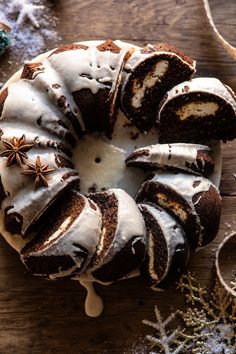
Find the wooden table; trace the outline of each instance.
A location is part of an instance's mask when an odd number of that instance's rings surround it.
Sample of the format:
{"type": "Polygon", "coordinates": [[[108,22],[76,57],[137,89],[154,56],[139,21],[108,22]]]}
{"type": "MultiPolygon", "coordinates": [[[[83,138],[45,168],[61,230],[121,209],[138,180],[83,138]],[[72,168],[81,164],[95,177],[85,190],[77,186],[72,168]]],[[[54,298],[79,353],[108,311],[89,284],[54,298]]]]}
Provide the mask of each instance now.
{"type": "MultiPolygon", "coordinates": [[[[171,309],[182,307],[183,297],[174,287],[163,293],[155,293],[145,287],[141,280],[135,279],[114,284],[108,287],[98,287],[99,292],[105,299],[105,311],[101,317],[94,319],[86,317],[83,310],[85,291],[74,281],[50,282],[31,276],[20,262],[17,254],[1,239],[0,244],[0,354],[43,354],[54,353],[81,354],[85,353],[140,354],[149,353],[143,339],[148,330],[141,322],[143,318],[154,319],[153,309],[155,304],[159,306],[163,314],[167,315],[171,309]]],[[[197,59],[198,76],[216,76],[236,90],[236,63],[225,53],[216,40],[212,30],[209,26],[200,0],[102,0],[98,1],[90,0],[80,1],[69,0],[56,2],[55,11],[59,19],[58,30],[64,43],[82,40],[106,38],[130,40],[138,44],[159,41],[167,41],[181,48],[188,54],[197,59]]],[[[192,256],[189,269],[194,272],[200,281],[210,283],[214,270],[215,250],[220,240],[236,226],[236,180],[233,175],[236,171],[236,141],[223,145],[223,173],[220,191],[223,197],[223,209],[221,227],[217,239],[205,249],[192,256]]],[[[219,0],[211,0],[214,17],[219,29],[233,45],[236,45],[236,9],[235,0],[227,0],[227,6],[219,0]]],[[[15,64],[9,65],[7,55],[0,62],[1,73],[0,82],[15,71],[15,64]]],[[[20,63],[20,58],[14,59],[20,63]]]]}

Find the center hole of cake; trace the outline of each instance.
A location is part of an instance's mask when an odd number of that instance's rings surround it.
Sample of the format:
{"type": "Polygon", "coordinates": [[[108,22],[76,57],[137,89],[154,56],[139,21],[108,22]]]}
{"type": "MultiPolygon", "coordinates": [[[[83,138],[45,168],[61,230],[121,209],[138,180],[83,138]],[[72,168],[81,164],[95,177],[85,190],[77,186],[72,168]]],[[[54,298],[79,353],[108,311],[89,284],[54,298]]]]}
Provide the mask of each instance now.
{"type": "Polygon", "coordinates": [[[112,138],[108,139],[105,134],[99,133],[91,133],[83,137],[78,143],[74,151],[74,156],[73,160],[75,169],[78,170],[80,177],[80,190],[82,194],[86,194],[92,191],[97,192],[106,190],[110,188],[121,188],[127,191],[130,195],[135,196],[141,185],[146,178],[146,174],[142,169],[127,167],[125,161],[127,157],[135,148],[149,145],[157,142],[156,132],[149,132],[149,134],[143,134],[137,131],[135,127],[131,126],[125,117],[119,113],[112,138]]]}
{"type": "Polygon", "coordinates": [[[101,158],[100,157],[96,157],[95,159],[95,163],[97,163],[97,164],[101,162],[101,158]]]}

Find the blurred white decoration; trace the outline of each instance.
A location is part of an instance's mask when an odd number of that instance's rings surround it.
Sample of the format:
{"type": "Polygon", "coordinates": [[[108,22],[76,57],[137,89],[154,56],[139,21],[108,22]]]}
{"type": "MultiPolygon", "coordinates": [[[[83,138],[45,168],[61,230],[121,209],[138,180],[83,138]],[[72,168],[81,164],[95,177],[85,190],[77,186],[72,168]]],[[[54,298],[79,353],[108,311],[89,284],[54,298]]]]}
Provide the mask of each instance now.
{"type": "Polygon", "coordinates": [[[9,5],[9,13],[17,13],[18,15],[17,22],[15,22],[19,25],[23,25],[26,21],[30,21],[34,27],[39,28],[39,23],[35,15],[36,12],[45,8],[45,6],[41,5],[37,5],[28,0],[13,0],[9,5]]]}

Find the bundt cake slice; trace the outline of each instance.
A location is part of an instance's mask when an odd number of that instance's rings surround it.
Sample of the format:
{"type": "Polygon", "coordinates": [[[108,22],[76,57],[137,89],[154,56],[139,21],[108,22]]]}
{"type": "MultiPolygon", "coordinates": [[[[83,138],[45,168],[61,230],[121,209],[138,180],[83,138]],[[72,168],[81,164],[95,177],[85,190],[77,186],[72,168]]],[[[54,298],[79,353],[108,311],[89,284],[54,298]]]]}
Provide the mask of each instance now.
{"type": "Polygon", "coordinates": [[[71,149],[75,144],[77,138],[72,125],[62,112],[48,99],[47,90],[40,90],[32,85],[30,79],[21,78],[0,92],[0,100],[1,135],[0,150],[0,162],[2,190],[1,203],[1,214],[6,231],[26,237],[28,231],[47,209],[50,204],[66,189],[73,185],[78,185],[79,181],[78,173],[73,168],[71,160],[71,149]]]}
{"type": "Polygon", "coordinates": [[[60,47],[51,53],[47,61],[54,69],[59,76],[63,77],[65,86],[69,89],[80,112],[87,131],[104,131],[109,134],[112,130],[116,119],[117,101],[117,95],[121,80],[122,70],[127,49],[122,49],[119,44],[110,40],[98,44],[97,42],[89,42],[87,44],[73,44],[60,47]]]}
{"type": "Polygon", "coordinates": [[[198,174],[205,176],[209,176],[209,174],[213,172],[214,168],[214,162],[212,158],[210,149],[208,146],[196,144],[176,143],[174,144],[160,144],[152,145],[141,148],[135,150],[127,157],[126,162],[127,166],[139,167],[145,169],[150,169],[152,170],[161,168],[162,169],[172,169],[181,170],[198,174]]]}
{"type": "Polygon", "coordinates": [[[208,141],[211,139],[217,139],[225,141],[234,139],[236,136],[236,97],[233,91],[228,87],[215,78],[205,78],[197,78],[180,83],[167,92],[159,107],[159,111],[157,121],[159,125],[159,141],[163,143],[186,142],[193,142],[208,141]]]}
{"type": "Polygon", "coordinates": [[[171,214],[181,225],[185,233],[192,248],[202,247],[211,242],[218,233],[221,213],[221,198],[218,190],[211,181],[203,177],[188,174],[180,173],[175,174],[166,172],[160,172],[151,179],[145,182],[142,186],[136,198],[138,203],[147,202],[151,202],[163,208],[171,214]]]}
{"type": "Polygon", "coordinates": [[[58,108],[63,114],[64,116],[63,120],[65,125],[65,121],[69,121],[73,128],[75,133],[78,137],[82,136],[85,130],[85,126],[80,112],[74,101],[72,96],[62,77],[58,74],[50,64],[50,60],[46,60],[42,63],[28,63],[24,65],[21,75],[21,80],[25,81],[36,90],[48,96],[49,102],[53,103],[54,107],[58,108]]]}
{"type": "Polygon", "coordinates": [[[0,107],[1,129],[3,133],[5,128],[11,131],[11,136],[16,136],[15,130],[22,130],[25,135],[28,132],[37,139],[42,139],[42,137],[49,142],[60,140],[61,143],[74,148],[77,137],[73,127],[69,120],[65,116],[63,112],[48,99],[47,93],[46,89],[40,91],[35,87],[33,85],[31,80],[20,79],[20,80],[12,84],[0,93],[0,107]]]}
{"type": "Polygon", "coordinates": [[[140,265],[144,258],[145,250],[145,225],[141,214],[133,198],[127,194],[123,189],[111,189],[107,191],[88,195],[100,208],[102,213],[102,230],[101,237],[95,255],[87,272],[89,277],[101,282],[112,282],[123,278],[140,265]]]}
{"type": "Polygon", "coordinates": [[[5,229],[12,234],[17,234],[25,238],[29,230],[58,196],[71,186],[79,186],[79,175],[73,168],[71,161],[63,154],[57,153],[55,149],[49,148],[45,149],[39,148],[35,148],[24,135],[20,138],[13,138],[8,141],[2,140],[1,145],[0,163],[2,190],[1,211],[3,217],[5,229]],[[30,150],[27,151],[27,146],[31,146],[30,150]]]}
{"type": "Polygon", "coordinates": [[[141,268],[141,273],[148,281],[153,290],[164,289],[176,281],[183,271],[189,257],[189,246],[185,234],[180,226],[171,215],[161,208],[153,204],[142,203],[144,204],[138,204],[145,221],[147,233],[147,250],[145,260],[141,268]]]}
{"type": "Polygon", "coordinates": [[[102,222],[101,213],[98,207],[94,202],[77,192],[72,190],[66,194],[63,198],[59,199],[44,219],[44,223],[31,242],[30,242],[21,250],[21,259],[26,266],[33,274],[46,277],[53,279],[69,276],[73,273],[78,274],[84,271],[91,260],[93,256],[97,246],[101,232],[101,224],[102,222]]]}
{"type": "Polygon", "coordinates": [[[143,48],[135,50],[125,64],[124,68],[123,81],[121,95],[121,107],[126,115],[140,131],[147,131],[155,124],[157,109],[160,101],[167,91],[176,84],[189,79],[195,71],[195,62],[178,49],[170,45],[163,43],[158,43],[153,45],[150,44],[143,48]]]}

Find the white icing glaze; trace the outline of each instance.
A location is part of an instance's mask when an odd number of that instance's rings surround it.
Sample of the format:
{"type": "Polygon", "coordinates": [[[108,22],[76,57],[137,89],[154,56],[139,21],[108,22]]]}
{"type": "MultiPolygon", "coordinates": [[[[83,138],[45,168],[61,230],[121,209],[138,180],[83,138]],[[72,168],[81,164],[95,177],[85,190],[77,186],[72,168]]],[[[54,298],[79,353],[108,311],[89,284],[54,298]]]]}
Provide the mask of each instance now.
{"type": "Polygon", "coordinates": [[[13,165],[8,168],[5,167],[5,158],[0,159],[1,180],[4,187],[5,193],[9,195],[3,200],[1,214],[5,208],[12,206],[12,208],[7,213],[10,214],[15,212],[19,214],[23,217],[22,232],[24,234],[28,227],[39,217],[46,207],[54,200],[55,196],[71,182],[77,176],[71,176],[65,180],[61,179],[66,173],[74,171],[68,168],[58,168],[55,161],[55,151],[50,151],[50,148],[42,150],[36,148],[29,151],[28,154],[29,159],[27,161],[28,164],[35,164],[36,157],[40,155],[41,162],[56,170],[46,176],[48,183],[48,187],[41,187],[35,190],[34,189],[34,179],[29,176],[22,175],[19,166],[13,165]]]}
{"type": "Polygon", "coordinates": [[[73,260],[76,266],[74,266],[66,271],[50,275],[51,279],[59,278],[72,273],[76,268],[77,271],[82,273],[90,262],[95,252],[100,237],[102,220],[99,208],[91,201],[93,208],[90,204],[87,198],[80,195],[78,196],[83,199],[84,205],[83,209],[78,216],[72,222],[70,216],[64,220],[60,226],[48,239],[44,244],[43,248],[30,253],[30,256],[38,257],[51,256],[70,256],[73,260]],[[88,255],[83,265],[82,262],[84,259],[77,255],[76,251],[81,250],[78,246],[81,246],[88,251],[88,255]]]}
{"type": "Polygon", "coordinates": [[[73,152],[74,154],[73,162],[75,167],[79,172],[81,178],[80,187],[81,192],[85,194],[88,193],[89,188],[96,184],[97,188],[97,191],[102,191],[102,188],[121,188],[128,191],[131,196],[135,196],[141,184],[148,174],[140,169],[138,169],[126,166],[125,159],[130,152],[137,147],[157,142],[157,133],[155,129],[150,130],[148,134],[142,134],[133,126],[127,126],[128,120],[119,110],[116,124],[112,135],[112,139],[108,139],[104,135],[98,134],[92,134],[86,135],[83,139],[79,141],[73,152]],[[99,164],[95,162],[96,157],[102,158],[99,164]],[[131,136],[137,135],[137,139],[131,139],[131,136]]]}
{"type": "Polygon", "coordinates": [[[184,120],[188,118],[193,115],[197,117],[204,117],[210,115],[215,115],[218,109],[219,109],[219,105],[217,103],[213,102],[204,102],[198,101],[200,102],[191,102],[184,105],[176,111],[177,116],[178,115],[180,120],[184,120]]]}
{"type": "MultiPolygon", "coordinates": [[[[61,142],[61,139],[51,133],[42,131],[41,127],[34,126],[32,125],[29,130],[29,126],[27,124],[22,121],[20,125],[16,127],[9,125],[9,121],[5,120],[7,121],[1,121],[1,128],[3,131],[2,139],[4,140],[11,141],[11,140],[13,136],[19,139],[19,138],[23,137],[21,136],[27,132],[27,140],[26,138],[27,143],[33,143],[36,147],[40,146],[40,147],[48,149],[50,145],[51,146],[56,148],[61,142]]],[[[66,143],[63,146],[68,147],[66,143]]]]}
{"type": "MultiPolygon", "coordinates": [[[[66,98],[66,103],[65,107],[61,107],[62,113],[66,114],[70,112],[75,115],[79,122],[82,130],[85,130],[85,125],[81,114],[71,95],[69,88],[66,85],[64,78],[61,73],[57,72],[52,66],[49,59],[43,62],[42,67],[43,68],[41,72],[36,74],[34,80],[30,81],[30,85],[37,89],[40,92],[46,92],[47,97],[57,108],[59,98],[63,96],[66,98]]],[[[67,75],[66,72],[63,74],[67,75]]]]}
{"type": "MultiPolygon", "coordinates": [[[[195,60],[193,64],[194,65],[191,65],[185,61],[185,60],[175,53],[161,50],[160,51],[156,51],[149,53],[142,53],[142,48],[139,49],[134,51],[133,53],[126,63],[124,67],[125,70],[128,71],[133,70],[143,61],[147,58],[149,58],[153,56],[160,56],[167,55],[170,57],[175,57],[177,58],[190,67],[194,70],[195,70],[195,60]]],[[[153,45],[149,44],[148,45],[149,47],[154,48],[153,45]]]]}
{"type": "MultiPolygon", "coordinates": [[[[136,203],[132,197],[122,189],[110,189],[104,193],[107,193],[115,196],[118,202],[117,219],[116,231],[112,242],[105,256],[102,257],[102,264],[103,265],[110,261],[134,236],[140,240],[145,244],[145,239],[146,231],[144,221],[136,203]],[[126,221],[129,220],[129,222],[126,221]]],[[[105,240],[104,233],[102,233],[100,239],[96,252],[98,256],[103,250],[105,240]]],[[[100,264],[98,264],[89,269],[87,273],[90,277],[91,272],[92,272],[101,266],[100,264]]],[[[137,242],[136,238],[133,242],[137,242]]]]}
{"type": "Polygon", "coordinates": [[[80,190],[83,193],[87,193],[94,184],[96,179],[96,190],[100,192],[103,188],[108,189],[112,187],[117,187],[118,184],[124,173],[126,167],[124,162],[126,153],[125,151],[111,144],[111,142],[99,135],[93,134],[84,137],[77,145],[76,149],[74,150],[75,162],[75,167],[78,171],[81,179],[80,190]]]}
{"type": "MultiPolygon", "coordinates": [[[[199,215],[196,214],[195,205],[199,202],[200,198],[193,203],[192,199],[195,194],[208,191],[210,187],[214,188],[217,192],[220,198],[219,192],[215,185],[209,180],[201,176],[196,176],[188,174],[181,173],[175,174],[160,171],[154,177],[151,181],[156,182],[162,183],[164,185],[169,187],[182,197],[185,198],[192,210],[191,214],[195,215],[195,220],[198,225],[199,233],[199,240],[198,244],[200,247],[202,243],[203,231],[204,231],[201,223],[199,215]]],[[[178,214],[182,221],[186,221],[187,217],[186,211],[182,209],[178,209],[178,214]]],[[[164,205],[160,204],[164,207],[164,205]]]]}
{"type": "Polygon", "coordinates": [[[62,52],[51,56],[47,59],[51,65],[63,78],[66,86],[69,88],[70,92],[88,88],[93,94],[97,93],[99,89],[103,89],[109,87],[105,84],[107,83],[111,84],[112,89],[115,89],[116,81],[120,73],[126,50],[121,50],[120,53],[114,53],[110,51],[101,51],[90,43],[89,47],[86,49],[71,50],[62,52]],[[82,76],[80,75],[88,75],[89,77],[82,76]]]}
{"type": "MultiPolygon", "coordinates": [[[[199,78],[195,78],[191,80],[183,82],[175,86],[167,92],[167,99],[163,103],[159,110],[158,116],[157,120],[160,121],[160,117],[165,106],[170,103],[171,100],[182,95],[185,95],[193,92],[208,93],[217,96],[221,98],[231,105],[233,110],[236,112],[236,101],[229,92],[223,83],[219,80],[215,78],[205,77],[201,77],[199,78]]],[[[197,97],[193,100],[197,103],[197,97]]],[[[199,97],[199,101],[201,102],[201,97],[199,97]]],[[[209,103],[211,102],[209,98],[209,103]]]]}
{"type": "MultiPolygon", "coordinates": [[[[205,151],[209,152],[210,148],[207,146],[198,144],[176,143],[174,144],[158,144],[152,145],[135,150],[128,158],[128,162],[139,162],[145,165],[149,165],[153,167],[163,167],[167,166],[176,167],[188,171],[193,171],[186,164],[192,165],[193,163],[199,170],[197,163],[197,155],[198,151],[205,151]],[[136,153],[139,153],[139,155],[135,156],[136,153]],[[140,154],[143,152],[143,155],[140,154]],[[148,152],[148,155],[145,153],[148,152]]],[[[203,167],[206,161],[202,160],[203,167]]]]}
{"type": "Polygon", "coordinates": [[[158,182],[170,187],[183,197],[187,199],[189,203],[192,203],[192,197],[199,192],[208,191],[212,185],[212,187],[217,190],[210,180],[205,178],[201,176],[195,176],[190,174],[180,173],[175,174],[165,171],[160,171],[150,180],[154,182],[158,182]],[[197,184],[193,187],[194,182],[200,182],[197,184]]]}
{"type": "Polygon", "coordinates": [[[139,79],[134,79],[133,86],[133,92],[132,103],[133,107],[137,109],[141,106],[143,97],[144,97],[146,90],[152,87],[158,82],[160,82],[162,78],[165,74],[168,68],[169,64],[170,63],[166,60],[161,60],[155,65],[154,70],[152,69],[149,74],[147,74],[141,84],[139,79]]]}
{"type": "MultiPolygon", "coordinates": [[[[23,122],[23,127],[27,127],[25,133],[27,136],[27,131],[39,131],[39,137],[42,133],[47,136],[48,131],[50,135],[61,137],[61,142],[68,130],[64,126],[57,124],[60,119],[66,122],[70,128],[70,123],[64,117],[63,113],[59,111],[59,109],[48,100],[45,92],[37,90],[31,85],[29,81],[21,80],[12,84],[8,89],[8,95],[6,101],[5,101],[0,123],[12,123],[13,126],[16,126],[16,119],[20,127],[23,122]],[[41,124],[40,130],[37,122],[40,118],[41,124]]],[[[70,133],[74,136],[73,130],[69,129],[70,133]]]]}
{"type": "Polygon", "coordinates": [[[146,231],[144,222],[141,214],[134,199],[127,193],[121,189],[110,189],[109,192],[114,194],[118,201],[118,213],[116,235],[112,247],[112,251],[114,252],[112,256],[117,253],[121,249],[122,249],[127,242],[134,236],[138,237],[145,244],[145,237],[146,231]]]}
{"type": "MultiPolygon", "coordinates": [[[[114,43],[121,48],[128,51],[133,49],[133,50],[141,48],[136,45],[126,42],[119,40],[115,40],[114,43]]],[[[20,80],[23,68],[20,68],[16,73],[12,75],[12,76],[4,85],[1,89],[0,92],[10,85],[10,84],[20,80]]],[[[34,58],[29,62],[33,63],[36,63],[41,62],[47,59],[50,55],[56,48],[53,49],[47,52],[41,54],[34,58]]],[[[103,41],[105,40],[96,40],[94,41],[88,41],[76,42],[76,44],[83,44],[88,46],[92,45],[95,47],[105,42],[103,41]]]]}
{"type": "Polygon", "coordinates": [[[215,186],[219,189],[221,179],[222,165],[222,159],[221,146],[221,142],[219,141],[212,141],[208,143],[211,149],[213,161],[214,161],[214,169],[213,173],[209,176],[209,178],[215,186]]]}
{"type": "Polygon", "coordinates": [[[155,219],[158,225],[161,229],[164,237],[166,241],[166,245],[168,254],[168,259],[165,271],[161,279],[158,279],[156,274],[154,265],[155,259],[155,248],[152,246],[156,243],[152,240],[156,237],[152,233],[149,236],[149,245],[148,249],[149,259],[149,272],[153,278],[159,282],[165,278],[168,273],[177,244],[178,245],[182,245],[186,243],[184,233],[181,227],[177,223],[174,218],[167,213],[167,212],[162,209],[161,210],[150,205],[141,202],[140,207],[146,209],[149,214],[155,219]]]}

